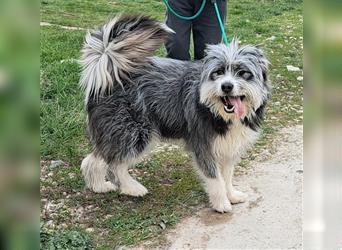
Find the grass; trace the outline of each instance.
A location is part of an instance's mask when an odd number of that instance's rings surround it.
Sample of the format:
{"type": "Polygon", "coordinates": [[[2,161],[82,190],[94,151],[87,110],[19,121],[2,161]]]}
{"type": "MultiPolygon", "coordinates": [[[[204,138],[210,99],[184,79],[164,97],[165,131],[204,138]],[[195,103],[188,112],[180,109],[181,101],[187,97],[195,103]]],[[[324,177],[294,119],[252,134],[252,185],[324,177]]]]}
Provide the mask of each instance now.
{"type": "MultiPolygon", "coordinates": [[[[179,149],[165,150],[156,154],[137,165],[131,174],[148,187],[151,192],[143,198],[134,198],[126,196],[120,196],[116,193],[95,194],[85,190],[78,166],[72,166],[50,170],[42,166],[42,176],[46,176],[46,171],[54,175],[42,179],[42,198],[44,205],[48,201],[55,201],[55,204],[63,204],[54,210],[41,213],[44,221],[54,220],[59,225],[66,223],[69,225],[55,228],[65,230],[73,230],[73,225],[79,225],[84,228],[94,228],[94,235],[102,235],[102,237],[93,237],[93,243],[98,247],[128,245],[153,237],[160,236],[163,230],[158,224],[163,223],[168,227],[175,225],[181,217],[189,215],[198,209],[199,205],[207,202],[206,197],[196,177],[193,173],[189,157],[179,149]],[[73,218],[79,216],[79,212],[83,213],[81,218],[73,218]],[[80,210],[81,205],[84,209],[80,210]]],[[[52,231],[43,228],[44,233],[52,231]]]]}
{"type": "MultiPolygon", "coordinates": [[[[103,249],[113,248],[123,245],[135,245],[146,239],[163,240],[163,229],[160,224],[172,227],[182,218],[196,211],[198,207],[207,204],[207,199],[191,166],[191,160],[179,149],[169,149],[156,153],[138,165],[131,173],[149,189],[150,194],[143,198],[135,198],[120,196],[116,193],[94,194],[84,189],[84,183],[79,170],[80,161],[91,149],[85,134],[85,117],[83,95],[78,86],[79,70],[77,63],[85,32],[81,30],[68,30],[55,26],[46,26],[41,28],[41,160],[42,232],[48,244],[69,244],[71,250],[74,237],[81,247],[91,243],[92,247],[103,249]],[[48,168],[49,160],[63,160],[65,164],[52,169],[48,168]]],[[[264,47],[272,64],[270,70],[270,76],[273,86],[273,95],[267,110],[266,120],[264,126],[264,135],[241,165],[246,168],[250,161],[272,141],[272,136],[279,128],[302,123],[302,114],[303,82],[297,79],[303,72],[288,72],[285,65],[293,65],[302,69],[302,38],[302,0],[230,0],[229,6],[228,22],[226,28],[229,37],[238,36],[243,43],[260,44],[264,47]]],[[[160,20],[164,19],[165,8],[161,0],[115,1],[92,1],[42,0],[41,5],[41,21],[60,25],[91,28],[107,20],[109,16],[119,12],[142,13],[150,15],[160,20]]],[[[160,49],[157,54],[163,56],[166,50],[160,49]]]]}

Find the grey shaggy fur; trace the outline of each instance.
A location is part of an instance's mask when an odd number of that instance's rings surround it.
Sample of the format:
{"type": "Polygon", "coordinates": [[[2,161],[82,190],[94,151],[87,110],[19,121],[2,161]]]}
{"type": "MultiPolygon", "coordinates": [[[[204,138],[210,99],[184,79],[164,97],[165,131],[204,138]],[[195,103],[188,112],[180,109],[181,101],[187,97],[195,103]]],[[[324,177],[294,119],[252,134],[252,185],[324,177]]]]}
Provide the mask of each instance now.
{"type": "Polygon", "coordinates": [[[204,60],[195,62],[181,61],[165,58],[149,57],[162,43],[172,31],[162,24],[149,18],[141,16],[123,16],[115,19],[87,35],[81,61],[82,69],[81,85],[86,89],[86,103],[88,115],[88,130],[94,149],[93,154],[102,159],[110,166],[116,166],[137,159],[155,138],[182,139],[193,154],[199,168],[206,178],[216,178],[219,171],[213,145],[216,138],[225,136],[235,122],[258,132],[269,93],[270,88],[267,82],[267,72],[268,62],[261,49],[253,46],[239,47],[236,39],[232,41],[228,48],[222,44],[208,46],[204,60]],[[244,117],[238,120],[232,114],[222,113],[223,104],[220,97],[225,96],[219,86],[230,78],[236,89],[236,94],[245,96],[243,101],[248,109],[244,117]]]}

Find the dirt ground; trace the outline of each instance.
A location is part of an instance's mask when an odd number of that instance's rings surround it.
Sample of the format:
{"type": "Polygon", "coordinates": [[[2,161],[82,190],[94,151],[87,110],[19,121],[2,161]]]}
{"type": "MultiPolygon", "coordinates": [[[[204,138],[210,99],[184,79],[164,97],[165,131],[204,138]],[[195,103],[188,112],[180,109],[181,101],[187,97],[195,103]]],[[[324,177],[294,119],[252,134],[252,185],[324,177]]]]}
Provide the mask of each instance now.
{"type": "Polygon", "coordinates": [[[300,249],[302,245],[302,189],[303,167],[303,126],[293,126],[281,130],[277,135],[276,142],[273,146],[273,150],[264,152],[253,162],[252,167],[247,173],[236,177],[235,182],[238,189],[248,193],[249,197],[248,202],[233,206],[233,214],[218,214],[207,208],[200,211],[195,215],[182,221],[175,229],[168,233],[167,238],[171,249],[249,249],[300,249]]]}

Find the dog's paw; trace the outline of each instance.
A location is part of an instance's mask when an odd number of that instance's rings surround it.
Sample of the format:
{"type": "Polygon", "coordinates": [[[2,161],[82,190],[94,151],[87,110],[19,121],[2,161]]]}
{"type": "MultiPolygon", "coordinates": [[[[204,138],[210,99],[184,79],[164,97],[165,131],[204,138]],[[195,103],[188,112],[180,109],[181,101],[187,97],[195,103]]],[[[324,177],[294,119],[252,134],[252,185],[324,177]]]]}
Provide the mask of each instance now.
{"type": "Polygon", "coordinates": [[[94,192],[99,193],[103,193],[117,190],[117,186],[113,184],[113,183],[109,181],[106,181],[102,183],[91,188],[94,192]]]}
{"type": "Polygon", "coordinates": [[[121,193],[122,194],[139,197],[139,196],[143,196],[147,194],[148,192],[148,191],[143,185],[138,182],[134,180],[127,183],[120,185],[120,189],[121,193]]]}
{"type": "Polygon", "coordinates": [[[234,190],[231,195],[228,195],[228,197],[231,203],[233,204],[242,203],[246,201],[248,197],[248,195],[247,194],[240,191],[234,190]]]}
{"type": "Polygon", "coordinates": [[[211,202],[212,208],[218,212],[223,213],[227,212],[231,212],[232,211],[232,207],[231,204],[227,198],[228,197],[221,197],[223,198],[219,198],[211,199],[211,202]]]}

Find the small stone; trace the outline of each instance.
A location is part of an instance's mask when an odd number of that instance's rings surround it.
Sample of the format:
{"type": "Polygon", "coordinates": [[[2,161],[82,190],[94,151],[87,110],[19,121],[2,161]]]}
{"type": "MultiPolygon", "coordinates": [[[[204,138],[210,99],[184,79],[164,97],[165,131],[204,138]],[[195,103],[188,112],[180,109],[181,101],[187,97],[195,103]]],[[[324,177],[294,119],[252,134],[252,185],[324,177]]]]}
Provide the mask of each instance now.
{"type": "Polygon", "coordinates": [[[86,207],[87,210],[91,210],[96,206],[92,205],[90,205],[86,207]]]}
{"type": "Polygon", "coordinates": [[[55,161],[51,161],[51,164],[50,162],[49,168],[53,168],[57,167],[61,165],[62,165],[66,164],[61,160],[57,160],[55,161]]]}
{"type": "Polygon", "coordinates": [[[298,76],[297,79],[298,81],[302,81],[303,79],[303,77],[302,76],[298,76]]]}
{"type": "Polygon", "coordinates": [[[77,60],[72,58],[68,59],[65,59],[60,61],[60,63],[63,63],[61,64],[66,63],[77,63],[77,60]]]}
{"type": "Polygon", "coordinates": [[[276,37],[274,36],[272,36],[268,38],[267,37],[266,41],[272,41],[276,39],[276,37]]]}
{"type": "Polygon", "coordinates": [[[106,214],[108,215],[105,215],[105,219],[108,219],[114,216],[110,214],[106,214]]]}
{"type": "Polygon", "coordinates": [[[54,225],[53,220],[50,220],[46,222],[45,226],[48,228],[55,228],[55,223],[54,225]]]}
{"type": "Polygon", "coordinates": [[[163,231],[164,230],[166,229],[166,226],[164,222],[160,222],[159,225],[163,231]]]}
{"type": "Polygon", "coordinates": [[[84,209],[82,206],[81,206],[77,208],[76,211],[78,213],[83,213],[84,209]]]}
{"type": "Polygon", "coordinates": [[[300,68],[290,65],[288,65],[286,66],[288,71],[300,71],[300,68]]]}
{"type": "Polygon", "coordinates": [[[87,228],[85,231],[88,233],[90,233],[94,232],[94,228],[87,228]]]}
{"type": "Polygon", "coordinates": [[[63,223],[59,226],[64,229],[67,228],[67,224],[65,223],[63,223]]]}

